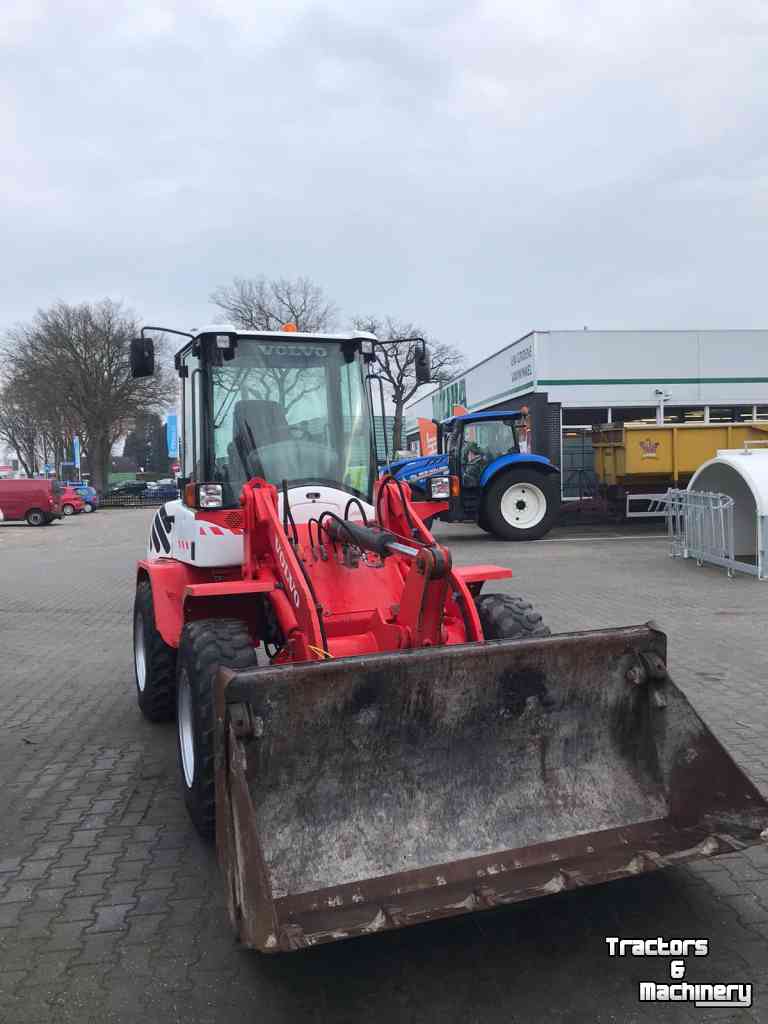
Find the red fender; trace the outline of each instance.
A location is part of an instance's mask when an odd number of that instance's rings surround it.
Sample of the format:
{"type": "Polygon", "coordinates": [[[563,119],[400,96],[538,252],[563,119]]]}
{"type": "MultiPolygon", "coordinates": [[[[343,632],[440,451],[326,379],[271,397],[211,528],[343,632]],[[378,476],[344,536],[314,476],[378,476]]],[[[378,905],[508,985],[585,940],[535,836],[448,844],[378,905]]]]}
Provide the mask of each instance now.
{"type": "Polygon", "coordinates": [[[137,569],[137,583],[144,579],[149,579],[152,589],[155,625],[165,643],[174,648],[178,647],[185,620],[184,611],[185,587],[202,581],[201,572],[176,560],[163,560],[153,561],[139,561],[137,569]]]}

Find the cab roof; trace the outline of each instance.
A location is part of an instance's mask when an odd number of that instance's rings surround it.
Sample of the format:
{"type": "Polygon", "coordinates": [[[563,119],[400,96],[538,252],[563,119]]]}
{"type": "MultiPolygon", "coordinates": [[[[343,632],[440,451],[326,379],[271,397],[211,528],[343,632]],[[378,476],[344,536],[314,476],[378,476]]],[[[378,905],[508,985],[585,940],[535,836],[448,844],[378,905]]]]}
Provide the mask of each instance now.
{"type": "Polygon", "coordinates": [[[482,411],[475,413],[470,413],[453,416],[442,421],[441,425],[444,427],[457,423],[472,422],[488,420],[507,419],[518,419],[522,417],[522,412],[510,410],[497,410],[493,411],[482,411]]]}
{"type": "Polygon", "coordinates": [[[243,329],[231,324],[211,324],[196,328],[193,332],[195,338],[205,334],[212,334],[216,333],[234,335],[238,337],[252,337],[277,338],[287,342],[293,339],[311,339],[317,341],[342,341],[363,340],[378,341],[377,336],[369,332],[363,331],[355,331],[338,333],[322,332],[276,331],[265,331],[249,329],[243,329]]]}

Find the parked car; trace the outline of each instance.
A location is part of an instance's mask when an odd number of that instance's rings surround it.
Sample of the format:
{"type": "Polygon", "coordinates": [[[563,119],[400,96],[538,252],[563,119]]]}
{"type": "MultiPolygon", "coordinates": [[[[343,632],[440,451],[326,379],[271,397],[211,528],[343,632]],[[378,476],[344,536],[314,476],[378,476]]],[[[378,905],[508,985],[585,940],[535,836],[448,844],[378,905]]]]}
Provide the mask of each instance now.
{"type": "Polygon", "coordinates": [[[66,485],[72,487],[75,491],[82,499],[84,503],[83,511],[88,514],[98,508],[100,501],[98,492],[91,486],[82,482],[77,482],[67,481],[66,485]]]}
{"type": "Polygon", "coordinates": [[[59,481],[42,479],[2,479],[0,483],[0,501],[6,521],[21,521],[26,520],[29,525],[40,526],[49,524],[62,516],[61,501],[62,487],[59,481]]]}
{"type": "Polygon", "coordinates": [[[147,489],[147,481],[127,480],[129,481],[123,481],[108,488],[105,493],[105,497],[117,497],[133,495],[137,496],[143,494],[147,489]]]}
{"type": "Polygon", "coordinates": [[[173,483],[164,483],[162,480],[157,482],[152,482],[148,483],[145,497],[165,501],[173,500],[179,498],[179,491],[177,486],[173,483]]]}
{"type": "Polygon", "coordinates": [[[64,516],[70,516],[82,512],[85,505],[84,501],[74,488],[68,485],[62,485],[61,496],[61,511],[64,516]]]}

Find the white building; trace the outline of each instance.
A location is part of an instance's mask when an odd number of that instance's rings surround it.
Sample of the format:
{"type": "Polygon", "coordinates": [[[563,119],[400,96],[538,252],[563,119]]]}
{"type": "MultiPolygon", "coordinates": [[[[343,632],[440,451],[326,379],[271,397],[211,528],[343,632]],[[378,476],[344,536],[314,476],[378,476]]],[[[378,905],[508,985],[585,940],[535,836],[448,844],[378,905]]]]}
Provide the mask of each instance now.
{"type": "Polygon", "coordinates": [[[533,451],[549,456],[562,470],[563,497],[572,499],[588,491],[593,467],[590,433],[593,424],[630,421],[669,422],[768,420],[768,330],[616,331],[533,331],[460,374],[445,386],[431,391],[406,408],[406,432],[410,445],[417,439],[417,419],[444,419],[457,404],[473,410],[529,408],[533,451]]]}

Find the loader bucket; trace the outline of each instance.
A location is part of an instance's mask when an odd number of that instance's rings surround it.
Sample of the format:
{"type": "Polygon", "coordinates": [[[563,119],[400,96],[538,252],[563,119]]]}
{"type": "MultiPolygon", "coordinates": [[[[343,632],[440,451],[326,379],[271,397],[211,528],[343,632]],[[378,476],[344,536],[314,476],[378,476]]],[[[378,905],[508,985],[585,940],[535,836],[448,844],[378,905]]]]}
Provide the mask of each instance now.
{"type": "Polygon", "coordinates": [[[768,804],[715,738],[665,671],[665,636],[648,625],[524,640],[444,647],[219,674],[216,690],[216,783],[219,856],[226,874],[230,914],[244,944],[264,951],[287,950],[490,908],[735,850],[759,842],[768,824],[768,804]]]}

